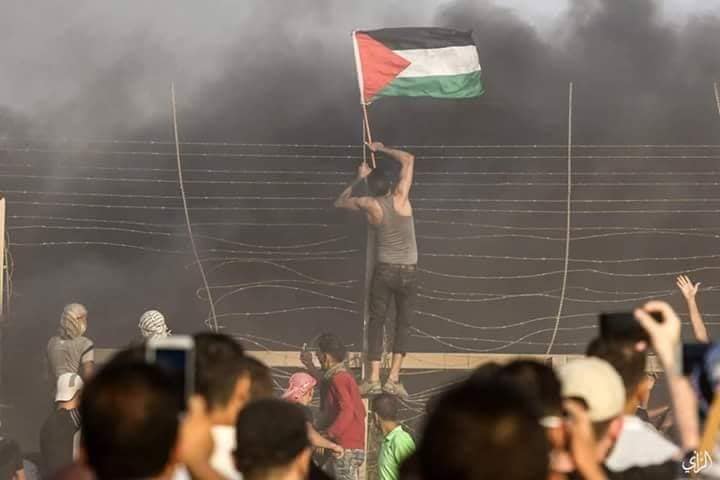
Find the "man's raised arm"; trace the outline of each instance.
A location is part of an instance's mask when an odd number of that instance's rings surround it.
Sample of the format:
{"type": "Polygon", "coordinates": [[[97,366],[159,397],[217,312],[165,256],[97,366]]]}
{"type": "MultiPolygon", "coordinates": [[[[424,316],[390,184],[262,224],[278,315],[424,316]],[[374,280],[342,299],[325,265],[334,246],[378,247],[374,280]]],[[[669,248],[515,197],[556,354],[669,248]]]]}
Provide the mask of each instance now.
{"type": "Polygon", "coordinates": [[[703,343],[707,343],[710,341],[706,326],[704,322],[697,303],[696,297],[700,283],[695,284],[685,275],[677,276],[677,285],[686,300],[690,317],[690,319],[694,335],[697,341],[703,343]]]}
{"type": "Polygon", "coordinates": [[[352,193],[355,186],[371,173],[371,169],[366,162],[362,162],[358,168],[358,174],[356,179],[348,186],[347,186],[335,201],[333,205],[337,208],[342,208],[352,210],[360,210],[365,208],[366,198],[364,197],[352,197],[352,193]]]}
{"type": "Polygon", "coordinates": [[[395,195],[400,196],[403,201],[407,201],[412,183],[413,179],[414,162],[415,158],[413,154],[402,150],[390,148],[385,146],[379,142],[374,142],[368,146],[374,152],[380,152],[389,156],[401,164],[401,170],[398,184],[395,190],[395,195]]]}
{"type": "Polygon", "coordinates": [[[635,318],[648,333],[654,350],[660,363],[663,367],[673,409],[674,417],[681,442],[682,449],[686,452],[694,450],[699,446],[700,438],[697,411],[697,402],[693,389],[688,379],[679,372],[677,353],[681,347],[681,323],[679,318],[672,308],[666,302],[656,301],[650,301],[641,308],[635,310],[635,318]],[[663,317],[661,322],[656,321],[650,314],[659,313],[663,317]]]}

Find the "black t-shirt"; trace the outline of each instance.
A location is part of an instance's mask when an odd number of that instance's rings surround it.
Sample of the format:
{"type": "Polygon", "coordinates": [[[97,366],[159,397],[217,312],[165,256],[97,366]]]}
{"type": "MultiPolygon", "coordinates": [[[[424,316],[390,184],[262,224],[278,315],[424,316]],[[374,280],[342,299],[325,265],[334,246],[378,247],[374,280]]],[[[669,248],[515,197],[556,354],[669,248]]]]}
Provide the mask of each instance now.
{"type": "Polygon", "coordinates": [[[22,457],[21,452],[18,446],[14,441],[7,439],[0,439],[0,480],[9,480],[13,478],[18,471],[23,469],[22,457]]]}
{"type": "Polygon", "coordinates": [[[58,409],[51,414],[42,426],[40,437],[40,445],[43,462],[43,474],[46,476],[54,473],[73,462],[73,455],[74,437],[79,429],[79,416],[76,410],[72,410],[58,409]]]}

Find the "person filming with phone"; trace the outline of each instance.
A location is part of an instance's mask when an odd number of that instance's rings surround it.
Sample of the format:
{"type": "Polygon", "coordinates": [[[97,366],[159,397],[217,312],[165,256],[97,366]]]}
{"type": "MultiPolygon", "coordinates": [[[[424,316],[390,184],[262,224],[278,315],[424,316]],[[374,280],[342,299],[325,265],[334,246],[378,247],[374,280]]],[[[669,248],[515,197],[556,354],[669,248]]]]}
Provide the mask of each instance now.
{"type": "MultiPolygon", "coordinates": [[[[584,456],[575,457],[576,470],[569,478],[620,480],[624,479],[673,480],[682,476],[682,461],[685,456],[692,455],[700,443],[697,413],[697,402],[690,382],[681,374],[678,356],[681,337],[681,321],[670,305],[661,301],[651,301],[633,312],[634,319],[643,329],[666,375],[667,383],[680,438],[680,444],[676,454],[664,462],[632,467],[616,471],[610,470],[604,463],[616,447],[623,430],[623,417],[628,401],[622,377],[610,363],[599,358],[588,357],[570,362],[559,369],[563,396],[566,400],[569,428],[569,451],[574,452],[580,442],[591,442],[594,459],[584,456]],[[591,426],[592,436],[585,438],[572,432],[584,432],[582,426],[589,421],[591,426]],[[596,463],[598,458],[602,465],[596,463]]],[[[626,336],[626,340],[633,341],[637,339],[626,336]]],[[[621,328],[630,328],[628,323],[621,328]]]]}

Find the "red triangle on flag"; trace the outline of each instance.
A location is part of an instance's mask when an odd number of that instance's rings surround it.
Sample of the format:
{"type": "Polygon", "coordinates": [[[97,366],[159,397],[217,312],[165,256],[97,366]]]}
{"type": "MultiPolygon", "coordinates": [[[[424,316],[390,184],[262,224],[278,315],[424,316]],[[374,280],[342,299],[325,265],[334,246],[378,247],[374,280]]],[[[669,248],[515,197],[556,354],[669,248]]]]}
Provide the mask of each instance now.
{"type": "Polygon", "coordinates": [[[355,36],[358,51],[362,80],[363,96],[365,103],[370,103],[377,94],[391,82],[404,70],[409,66],[411,62],[404,58],[398,55],[381,43],[364,33],[356,33],[355,36]]]}

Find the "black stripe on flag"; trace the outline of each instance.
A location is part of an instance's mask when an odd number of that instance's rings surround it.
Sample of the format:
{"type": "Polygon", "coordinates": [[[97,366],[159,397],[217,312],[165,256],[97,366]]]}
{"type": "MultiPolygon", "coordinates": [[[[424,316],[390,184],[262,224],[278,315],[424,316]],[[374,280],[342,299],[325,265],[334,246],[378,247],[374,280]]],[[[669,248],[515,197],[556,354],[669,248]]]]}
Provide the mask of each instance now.
{"type": "Polygon", "coordinates": [[[466,46],[475,44],[471,36],[471,32],[464,32],[450,29],[440,28],[412,27],[410,28],[389,28],[359,32],[364,33],[392,50],[425,49],[439,48],[457,46],[466,46]]]}

